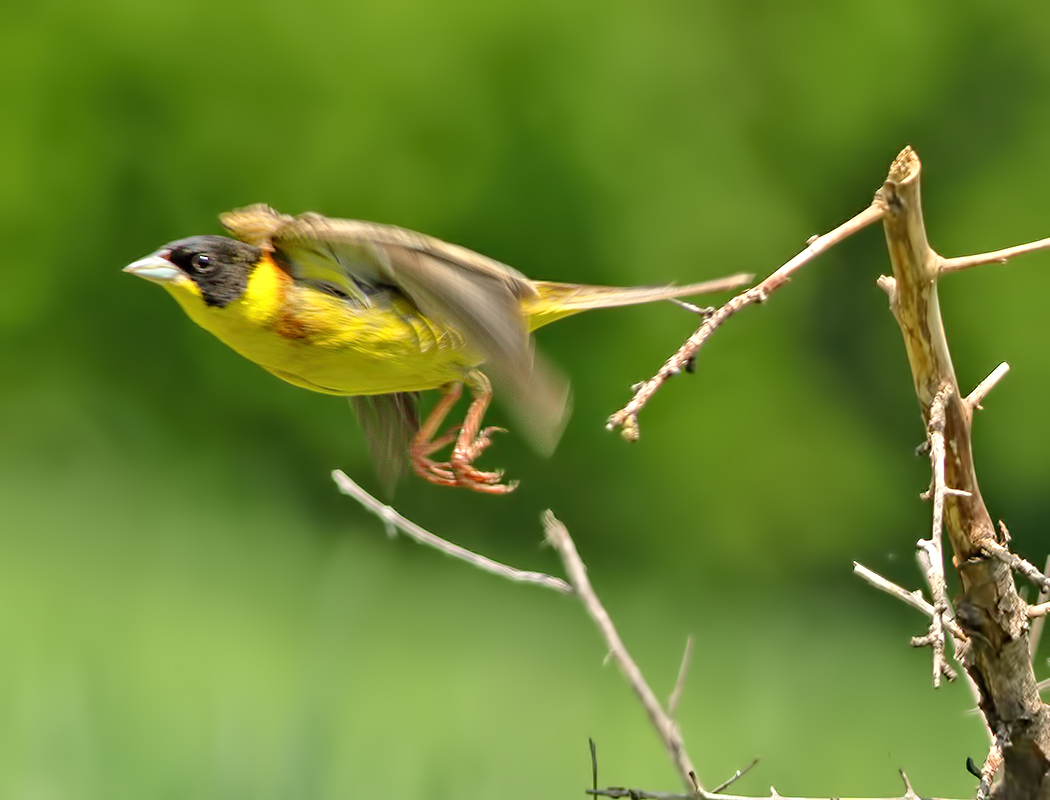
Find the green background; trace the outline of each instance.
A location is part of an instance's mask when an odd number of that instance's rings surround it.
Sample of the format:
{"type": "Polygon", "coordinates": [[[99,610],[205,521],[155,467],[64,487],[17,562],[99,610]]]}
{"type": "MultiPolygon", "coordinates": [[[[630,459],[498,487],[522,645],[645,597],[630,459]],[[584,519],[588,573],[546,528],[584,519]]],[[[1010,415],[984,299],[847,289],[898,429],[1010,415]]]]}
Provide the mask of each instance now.
{"type": "MultiPolygon", "coordinates": [[[[597,740],[600,782],[671,791],[680,787],[646,720],[575,601],[499,580],[385,534],[379,521],[336,492],[327,473],[339,466],[372,490],[378,486],[346,402],[284,385],[195,328],[166,294],[119,269],[175,237],[219,232],[216,213],[250,203],[400,224],[478,249],[537,278],[616,284],[687,282],[742,270],[765,274],[868,203],[899,149],[912,143],[922,157],[930,242],[946,256],[992,249],[1048,235],[1050,16],[1019,3],[597,2],[196,2],[99,2],[6,4],[0,12],[0,192],[2,377],[0,381],[0,796],[16,798],[579,798],[591,779],[586,737],[597,740]]],[[[703,351],[696,374],[672,380],[643,413],[638,445],[604,431],[604,421],[692,330],[696,320],[668,304],[592,313],[542,330],[538,343],[575,381],[575,414],[555,456],[541,460],[512,431],[481,460],[522,481],[518,493],[499,499],[407,481],[395,499],[400,511],[439,534],[520,567],[559,572],[554,554],[541,546],[540,512],[551,507],[571,529],[598,589],[659,694],[669,693],[687,634],[697,643],[680,715],[687,745],[709,787],[759,755],[742,793],[899,794],[902,766],[921,794],[970,795],[965,757],[984,758],[984,733],[964,685],[930,688],[928,653],[907,647],[923,618],[850,577],[854,558],[912,588],[921,584],[911,550],[929,524],[926,463],[912,454],[923,435],[899,334],[874,279],[888,268],[881,231],[872,228],[811,265],[769,303],[736,316],[703,351]]],[[[1050,354],[1044,344],[1050,256],[1040,255],[946,279],[941,297],[961,383],[971,387],[1003,359],[1014,367],[975,424],[975,452],[989,508],[1010,525],[1020,552],[1040,562],[1046,550],[1048,451],[1042,426],[1050,354]]]]}

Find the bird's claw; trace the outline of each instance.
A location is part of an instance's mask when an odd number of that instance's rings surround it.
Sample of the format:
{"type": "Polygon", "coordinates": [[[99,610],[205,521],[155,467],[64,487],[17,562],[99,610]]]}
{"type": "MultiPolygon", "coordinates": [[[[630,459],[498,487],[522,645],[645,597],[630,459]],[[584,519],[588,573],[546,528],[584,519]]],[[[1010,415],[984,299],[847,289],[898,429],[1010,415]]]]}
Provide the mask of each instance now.
{"type": "Polygon", "coordinates": [[[491,444],[491,434],[506,431],[502,428],[492,426],[482,430],[472,442],[464,446],[456,444],[448,462],[435,462],[428,456],[446,444],[450,443],[451,431],[433,442],[422,443],[412,449],[411,464],[417,474],[432,483],[445,486],[457,486],[484,493],[505,494],[517,488],[517,482],[502,483],[503,471],[488,472],[476,469],[472,464],[491,444]]]}

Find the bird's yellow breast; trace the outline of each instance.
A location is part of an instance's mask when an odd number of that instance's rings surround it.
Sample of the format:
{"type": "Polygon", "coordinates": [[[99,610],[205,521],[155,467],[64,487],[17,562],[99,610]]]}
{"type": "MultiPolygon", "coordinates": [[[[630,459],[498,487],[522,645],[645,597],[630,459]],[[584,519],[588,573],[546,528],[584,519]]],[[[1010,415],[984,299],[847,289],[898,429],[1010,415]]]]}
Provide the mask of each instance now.
{"type": "Polygon", "coordinates": [[[192,319],[243,356],[290,383],[316,391],[342,395],[359,395],[428,390],[463,378],[464,373],[480,361],[468,352],[459,333],[429,320],[402,298],[388,294],[375,295],[370,306],[363,306],[296,283],[267,257],[254,269],[242,296],[221,308],[207,306],[191,281],[182,282],[169,289],[192,319]]]}

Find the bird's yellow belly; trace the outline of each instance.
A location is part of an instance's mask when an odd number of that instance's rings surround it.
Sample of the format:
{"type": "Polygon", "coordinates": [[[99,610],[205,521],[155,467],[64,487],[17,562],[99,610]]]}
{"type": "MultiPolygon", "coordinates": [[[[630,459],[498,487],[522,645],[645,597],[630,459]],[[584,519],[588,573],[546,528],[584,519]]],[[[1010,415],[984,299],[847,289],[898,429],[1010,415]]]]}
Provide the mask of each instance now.
{"type": "Polygon", "coordinates": [[[198,309],[204,312],[196,321],[243,356],[290,383],[319,392],[341,395],[366,395],[429,390],[460,379],[480,361],[464,348],[462,335],[428,321],[416,313],[390,307],[348,310],[338,301],[321,305],[296,309],[294,314],[279,314],[262,324],[244,315],[232,315],[216,309],[198,309]]]}

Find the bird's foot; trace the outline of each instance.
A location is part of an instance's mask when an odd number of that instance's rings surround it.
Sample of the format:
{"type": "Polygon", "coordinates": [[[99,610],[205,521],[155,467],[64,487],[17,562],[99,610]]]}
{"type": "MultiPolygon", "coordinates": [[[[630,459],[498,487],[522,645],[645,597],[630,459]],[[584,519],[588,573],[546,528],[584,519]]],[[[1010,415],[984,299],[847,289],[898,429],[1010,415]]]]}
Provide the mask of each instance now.
{"type": "Polygon", "coordinates": [[[454,449],[451,458],[451,467],[458,479],[458,485],[480,492],[496,494],[506,494],[517,488],[517,482],[502,483],[503,470],[488,472],[476,469],[472,464],[491,443],[491,434],[498,432],[505,432],[505,428],[489,427],[482,430],[470,445],[462,446],[458,443],[454,449]]]}
{"type": "Polygon", "coordinates": [[[498,427],[489,427],[481,431],[473,441],[467,444],[457,442],[448,462],[436,462],[429,458],[430,454],[448,442],[450,433],[433,442],[418,443],[411,449],[410,460],[414,471],[421,477],[434,484],[446,486],[457,486],[484,493],[495,494],[506,494],[517,488],[517,482],[502,483],[503,471],[488,472],[476,469],[472,464],[491,443],[491,434],[506,430],[498,427]]]}

